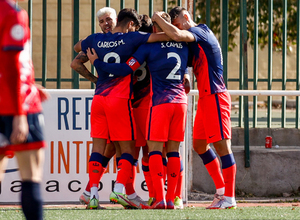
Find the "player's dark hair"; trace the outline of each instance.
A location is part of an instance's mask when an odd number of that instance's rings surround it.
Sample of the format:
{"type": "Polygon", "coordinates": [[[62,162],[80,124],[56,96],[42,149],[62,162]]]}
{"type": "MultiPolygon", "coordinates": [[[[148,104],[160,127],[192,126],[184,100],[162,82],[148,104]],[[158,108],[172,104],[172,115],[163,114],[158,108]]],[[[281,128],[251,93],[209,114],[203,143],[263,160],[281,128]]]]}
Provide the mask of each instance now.
{"type": "Polygon", "coordinates": [[[138,29],[141,25],[140,23],[139,16],[136,10],[131,8],[124,8],[119,12],[117,20],[118,25],[116,26],[122,26],[127,24],[128,22],[133,21],[134,23],[133,25],[138,29]]]}
{"type": "Polygon", "coordinates": [[[186,11],[186,9],[180,6],[177,6],[172,9],[171,10],[169,13],[169,14],[171,18],[172,23],[173,21],[173,20],[177,18],[183,11],[186,11]]]}
{"type": "Polygon", "coordinates": [[[143,15],[139,15],[140,20],[141,22],[141,26],[139,30],[140,31],[146,32],[148,33],[152,33],[152,28],[153,24],[151,19],[148,15],[144,14],[143,15]]]}

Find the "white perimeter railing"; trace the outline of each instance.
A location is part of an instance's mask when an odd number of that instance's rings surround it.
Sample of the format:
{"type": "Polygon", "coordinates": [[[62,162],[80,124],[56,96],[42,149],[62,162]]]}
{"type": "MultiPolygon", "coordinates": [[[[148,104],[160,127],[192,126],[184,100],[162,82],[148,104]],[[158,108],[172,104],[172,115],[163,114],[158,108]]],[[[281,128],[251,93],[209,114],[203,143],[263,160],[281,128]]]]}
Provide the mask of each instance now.
{"type": "MultiPolygon", "coordinates": [[[[187,124],[186,126],[185,139],[183,146],[185,150],[183,155],[182,156],[184,159],[185,168],[192,167],[193,167],[192,160],[191,161],[192,156],[192,152],[193,150],[191,146],[193,145],[193,138],[192,134],[193,130],[193,99],[190,98],[188,101],[187,124]],[[187,158],[191,158],[188,161],[187,158]]],[[[227,91],[231,94],[229,95],[248,96],[300,96],[300,91],[296,90],[229,90],[227,91]]],[[[192,175],[193,169],[185,169],[185,190],[184,194],[186,195],[186,204],[188,201],[188,192],[192,187],[192,175]]],[[[192,97],[193,96],[198,96],[199,94],[198,90],[191,90],[188,96],[192,97]]],[[[245,146],[245,149],[249,149],[249,146],[245,146]]],[[[246,128],[245,131],[246,133],[246,128]]]]}
{"type": "MultiPolygon", "coordinates": [[[[192,164],[192,155],[193,147],[192,149],[193,142],[193,138],[192,134],[193,130],[193,116],[194,112],[193,99],[189,98],[188,100],[187,121],[185,136],[185,140],[182,144],[181,152],[183,161],[185,165],[185,184],[184,182],[185,189],[183,193],[183,197],[187,200],[185,201],[188,202],[188,192],[192,186],[192,171],[193,173],[192,164]]],[[[283,90],[285,91],[279,90],[228,90],[231,95],[246,96],[300,96],[300,91],[290,90],[283,90]]],[[[93,96],[95,90],[91,89],[79,89],[81,90],[73,89],[46,89],[51,95],[56,96],[62,95],[63,96],[69,95],[84,96],[93,96]]],[[[198,96],[198,90],[191,90],[188,95],[191,97],[198,96]]],[[[247,150],[246,145],[244,150],[247,150]]]]}

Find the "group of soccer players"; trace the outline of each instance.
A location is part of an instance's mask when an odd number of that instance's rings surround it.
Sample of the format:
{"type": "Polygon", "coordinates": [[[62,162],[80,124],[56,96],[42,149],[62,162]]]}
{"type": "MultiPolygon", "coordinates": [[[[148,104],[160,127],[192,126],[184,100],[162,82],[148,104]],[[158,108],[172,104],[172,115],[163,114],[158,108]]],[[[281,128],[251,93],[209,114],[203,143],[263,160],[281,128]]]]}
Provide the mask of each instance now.
{"type": "MultiPolygon", "coordinates": [[[[186,116],[187,98],[186,93],[189,82],[184,73],[188,65],[192,65],[197,81],[199,93],[198,107],[194,125],[193,138],[193,149],[198,153],[214,182],[216,187],[216,193],[209,209],[236,209],[235,192],[235,183],[236,169],[235,160],[231,149],[230,96],[224,84],[222,55],[219,43],[210,29],[204,24],[195,24],[187,11],[181,7],[174,7],[169,14],[157,11],[152,17],[153,33],[137,32],[143,19],[146,28],[151,31],[150,22],[143,16],[139,16],[134,9],[122,9],[117,18],[114,10],[106,7],[98,12],[99,24],[103,32],[89,36],[75,45],[75,49],[80,52],[71,65],[77,72],[96,84],[96,89],[92,104],[91,117],[91,135],[93,139],[93,148],[89,164],[89,182],[85,192],[89,197],[81,196],[81,200],[86,203],[89,209],[101,208],[98,201],[98,185],[110,158],[116,153],[118,160],[118,175],[110,200],[129,208],[160,209],[173,209],[180,200],[178,207],[182,207],[181,190],[182,168],[180,164],[179,145],[183,140],[186,116]],[[134,187],[135,170],[140,146],[144,147],[142,164],[151,200],[150,204],[143,202],[135,192],[134,187]],[[97,69],[98,77],[90,73],[84,63],[90,60],[97,69]],[[167,171],[164,170],[163,154],[168,156],[167,171]],[[166,174],[168,181],[168,188],[166,196],[163,188],[166,174]],[[212,142],[222,163],[222,167],[215,153],[210,147],[212,142]]],[[[30,58],[29,47],[30,32],[28,25],[28,17],[25,11],[18,8],[12,1],[0,0],[0,55],[2,63],[0,67],[0,86],[2,90],[0,94],[0,181],[3,176],[8,154],[15,152],[19,165],[22,182],[21,204],[26,219],[43,219],[42,200],[40,194],[40,186],[45,143],[42,130],[43,122],[40,102],[48,98],[41,88],[34,84],[34,72],[30,58]]]]}
{"type": "Polygon", "coordinates": [[[141,18],[134,9],[127,8],[120,11],[116,20],[115,10],[108,8],[100,9],[97,14],[102,33],[93,34],[76,44],[73,48],[79,53],[70,66],[83,76],[96,84],[96,88],[91,109],[91,136],[93,140],[93,148],[89,164],[89,183],[80,200],[87,204],[87,209],[95,209],[99,208],[98,184],[105,171],[109,159],[116,153],[117,157],[118,169],[117,179],[110,197],[110,201],[118,203],[127,208],[160,209],[174,209],[179,198],[182,208],[182,202],[179,191],[181,191],[180,180],[182,170],[179,153],[179,146],[184,137],[187,103],[186,89],[184,85],[190,83],[185,74],[186,67],[191,65],[197,80],[199,95],[198,107],[194,127],[193,137],[194,141],[193,146],[203,161],[216,186],[216,193],[213,201],[208,209],[219,209],[236,208],[235,195],[235,183],[236,167],[230,144],[231,134],[230,114],[231,100],[224,83],[222,57],[220,46],[212,31],[205,24],[195,25],[188,12],[183,7],[175,7],[167,14],[163,12],[156,12],[152,18],[153,25],[152,29],[153,33],[138,32],[141,25],[141,18]],[[135,170],[140,146],[145,146],[142,162],[150,197],[154,197],[150,204],[144,203],[134,191],[134,182],[135,170]],[[94,65],[97,71],[98,77],[90,73],[83,63],[89,61],[94,65]],[[222,173],[220,163],[214,151],[208,146],[212,142],[222,162],[222,173]],[[166,172],[163,167],[163,155],[165,151],[168,159],[166,172]],[[165,196],[164,188],[165,174],[168,180],[168,190],[165,196]]]}

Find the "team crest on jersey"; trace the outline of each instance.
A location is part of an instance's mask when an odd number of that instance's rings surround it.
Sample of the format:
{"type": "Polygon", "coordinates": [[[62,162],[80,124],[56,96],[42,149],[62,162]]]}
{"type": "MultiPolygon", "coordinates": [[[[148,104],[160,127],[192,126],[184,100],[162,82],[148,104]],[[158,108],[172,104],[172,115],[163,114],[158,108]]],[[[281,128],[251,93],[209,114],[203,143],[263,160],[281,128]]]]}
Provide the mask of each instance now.
{"type": "Polygon", "coordinates": [[[21,25],[17,24],[15,25],[11,28],[11,29],[10,33],[12,38],[17,41],[19,41],[23,39],[24,37],[24,29],[21,25]]]}
{"type": "Polygon", "coordinates": [[[128,61],[128,65],[131,67],[135,65],[134,64],[137,62],[133,57],[132,59],[128,61]]]}

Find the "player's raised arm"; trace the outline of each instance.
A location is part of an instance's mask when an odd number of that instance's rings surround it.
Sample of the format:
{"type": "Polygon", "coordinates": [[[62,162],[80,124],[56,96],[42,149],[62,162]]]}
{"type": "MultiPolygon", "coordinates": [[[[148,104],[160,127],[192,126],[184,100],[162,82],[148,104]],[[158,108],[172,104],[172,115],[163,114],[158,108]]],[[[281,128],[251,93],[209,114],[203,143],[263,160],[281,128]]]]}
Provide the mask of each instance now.
{"type": "Polygon", "coordinates": [[[140,65],[140,64],[136,59],[132,57],[125,63],[107,63],[99,60],[95,50],[92,48],[93,49],[88,48],[87,53],[87,55],[90,60],[91,64],[93,64],[98,72],[98,70],[101,70],[105,72],[110,73],[111,73],[115,75],[122,76],[126,76],[130,74],[136,70],[140,65]]]}
{"type": "Polygon", "coordinates": [[[81,51],[81,45],[82,39],[78,41],[74,46],[74,51],[78,53],[81,51]]]}
{"type": "Polygon", "coordinates": [[[147,43],[159,42],[164,41],[168,41],[172,40],[167,34],[163,33],[152,33],[149,37],[147,43]]]}
{"type": "Polygon", "coordinates": [[[84,52],[81,51],[74,59],[70,65],[72,69],[73,69],[85,78],[92,82],[96,83],[98,79],[98,78],[91,73],[85,66],[84,63],[88,61],[89,60],[87,56],[84,52]]]}
{"type": "MultiPolygon", "coordinates": [[[[152,21],[157,23],[165,33],[167,35],[172,39],[172,40],[181,42],[179,41],[191,42],[195,41],[195,39],[192,33],[182,28],[188,28],[186,27],[180,28],[176,27],[176,24],[173,25],[165,21],[161,16],[162,12],[155,12],[152,18],[152,21]]],[[[183,19],[186,19],[188,23],[189,22],[193,22],[190,17],[189,15],[185,14],[184,16],[183,14],[183,19]]]]}

